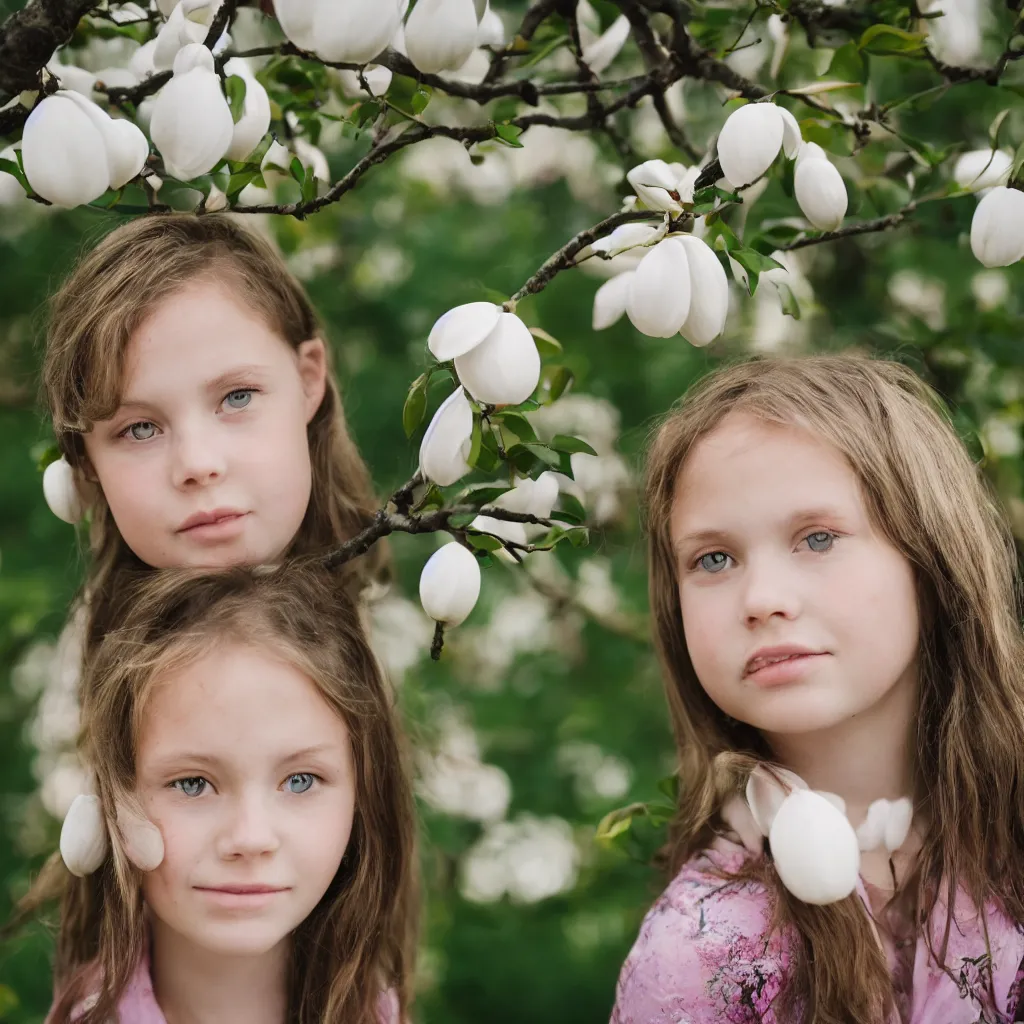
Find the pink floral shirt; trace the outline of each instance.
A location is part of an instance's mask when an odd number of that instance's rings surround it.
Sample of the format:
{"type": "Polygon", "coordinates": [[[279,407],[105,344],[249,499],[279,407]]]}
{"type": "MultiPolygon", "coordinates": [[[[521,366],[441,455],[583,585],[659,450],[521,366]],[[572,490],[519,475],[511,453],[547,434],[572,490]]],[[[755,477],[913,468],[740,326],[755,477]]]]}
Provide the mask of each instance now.
{"type": "MultiPolygon", "coordinates": [[[[736,872],[750,855],[741,845],[718,839],[715,848],[704,851],[686,863],[645,917],[635,944],[622,969],[611,1024],[784,1024],[773,1007],[790,962],[792,938],[778,932],[769,933],[773,907],[768,892],[761,883],[724,881],[714,869],[736,872]]],[[[911,923],[880,912],[883,902],[877,889],[860,882],[857,891],[870,910],[875,903],[875,916],[886,943],[893,975],[900,1024],[1002,1024],[1024,1018],[1024,1002],[1019,998],[1024,981],[1024,932],[993,907],[987,911],[990,951],[975,912],[958,899],[946,957],[949,975],[933,960],[924,937],[914,937],[911,923]]],[[[938,949],[945,926],[945,909],[939,903],[932,916],[933,941],[938,949]]]]}
{"type": "MultiPolygon", "coordinates": [[[[149,958],[146,954],[140,961],[127,987],[118,1004],[116,1024],[168,1024],[156,999],[149,970],[149,958]]],[[[377,1014],[380,1024],[400,1024],[398,996],[393,990],[382,991],[377,1007],[377,1014]]],[[[76,1006],[70,1015],[73,1024],[95,1003],[97,997],[92,994],[76,1006]]],[[[52,1010],[44,1024],[65,1024],[55,1019],[52,1010]]]]}

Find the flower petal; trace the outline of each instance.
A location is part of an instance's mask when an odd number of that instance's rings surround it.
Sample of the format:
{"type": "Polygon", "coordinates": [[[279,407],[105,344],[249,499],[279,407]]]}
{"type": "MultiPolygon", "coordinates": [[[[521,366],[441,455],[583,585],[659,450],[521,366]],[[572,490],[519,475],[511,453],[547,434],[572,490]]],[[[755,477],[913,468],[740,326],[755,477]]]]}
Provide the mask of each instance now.
{"type": "Polygon", "coordinates": [[[594,298],[592,321],[592,329],[596,331],[610,327],[620,319],[625,312],[634,271],[626,271],[611,278],[598,289],[594,298]]]}
{"type": "Polygon", "coordinates": [[[781,149],[785,132],[785,124],[778,107],[769,102],[757,102],[744,105],[732,113],[725,122],[718,139],[718,157],[724,175],[734,187],[749,185],[762,176],[772,164],[781,149]]]}
{"type": "Polygon", "coordinates": [[[644,256],[633,275],[627,300],[626,312],[634,326],[643,333],[653,337],[670,337],[678,332],[688,316],[691,301],[690,278],[686,251],[679,239],[670,237],[658,243],[644,256]]]}
{"type": "Polygon", "coordinates": [[[541,362],[535,340],[521,319],[514,314],[502,312],[494,329],[477,345],[455,359],[455,370],[466,389],[478,402],[497,405],[514,405],[523,402],[532,395],[540,380],[541,362]]]}
{"type": "Polygon", "coordinates": [[[480,301],[464,304],[450,309],[437,320],[430,331],[427,344],[430,351],[441,362],[448,361],[469,351],[481,342],[494,328],[502,311],[500,306],[493,303],[480,301]]]}

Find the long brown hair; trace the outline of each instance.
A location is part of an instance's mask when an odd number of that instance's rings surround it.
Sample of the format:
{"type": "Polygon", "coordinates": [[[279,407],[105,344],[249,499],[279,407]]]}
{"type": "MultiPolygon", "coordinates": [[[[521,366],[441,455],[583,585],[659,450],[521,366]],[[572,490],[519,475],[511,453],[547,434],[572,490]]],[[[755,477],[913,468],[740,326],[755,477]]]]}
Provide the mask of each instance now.
{"type": "MultiPolygon", "coordinates": [[[[122,397],[126,352],[132,336],[157,305],[196,278],[213,279],[243,296],[246,306],[259,312],[277,335],[293,348],[323,332],[308,296],[271,244],[225,215],[171,214],[140,217],[114,230],[83,257],[51,301],[43,375],[44,392],[59,447],[71,465],[81,492],[89,501],[91,558],[83,591],[91,612],[86,652],[111,623],[107,599],[118,590],[119,573],[144,567],[121,537],[100,489],[88,482],[83,437],[96,421],[113,416],[122,397]]],[[[377,506],[368,470],[348,431],[338,387],[329,371],[325,396],[307,428],[312,470],[312,488],[306,515],[287,555],[327,551],[368,525],[377,506]]],[[[385,571],[385,549],[378,544],[357,565],[363,581],[385,571]]]]}
{"type": "Polygon", "coordinates": [[[83,693],[81,753],[96,776],[97,790],[112,840],[112,853],[94,875],[72,878],[55,855],[44,872],[27,901],[38,903],[53,893],[54,879],[63,890],[56,970],[59,997],[52,1019],[64,1022],[79,999],[101,980],[99,999],[79,1023],[94,1024],[111,1019],[144,949],[146,938],[140,873],[126,857],[117,823],[116,806],[133,803],[136,740],[148,693],[163,670],[191,662],[225,639],[273,650],[308,675],[330,708],[345,720],[351,738],[356,789],[354,821],[348,848],[332,883],[312,913],[293,933],[287,1019],[298,1024],[377,1024],[377,1005],[383,989],[395,989],[403,1014],[409,1002],[418,908],[415,814],[405,752],[396,723],[391,694],[361,628],[351,591],[312,559],[297,559],[276,569],[168,570],[142,573],[129,584],[123,623],[103,638],[88,666],[83,693]]]}
{"type": "MultiPolygon", "coordinates": [[[[693,446],[735,411],[807,429],[843,454],[856,474],[872,521],[914,566],[921,617],[919,706],[915,722],[915,804],[930,822],[914,873],[904,888],[921,921],[931,914],[944,882],[954,894],[960,886],[981,911],[993,904],[1024,926],[1024,640],[1015,549],[1005,518],[953,427],[939,397],[910,370],[896,363],[851,356],[822,356],[757,359],[719,369],[694,386],[659,428],[647,458],[645,509],[649,536],[650,600],[679,760],[680,796],[668,853],[673,872],[709,843],[724,801],[742,786],[752,764],[773,760],[759,731],[724,715],[700,686],[685,643],[670,525],[678,474],[693,446]]],[[[793,925],[800,942],[784,999],[791,1011],[800,1005],[804,1021],[877,1024],[893,1006],[893,989],[887,964],[857,895],[828,906],[805,905],[787,893],[766,859],[749,869],[767,884],[776,908],[775,925],[793,925]]],[[[953,907],[950,899],[945,932],[933,953],[943,963],[953,907]]]]}

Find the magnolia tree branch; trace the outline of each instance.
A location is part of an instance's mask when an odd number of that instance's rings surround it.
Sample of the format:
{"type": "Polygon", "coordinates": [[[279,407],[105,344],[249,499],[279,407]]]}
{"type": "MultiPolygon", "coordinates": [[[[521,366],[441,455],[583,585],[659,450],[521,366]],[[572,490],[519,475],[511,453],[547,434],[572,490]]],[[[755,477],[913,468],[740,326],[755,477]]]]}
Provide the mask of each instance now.
{"type": "Polygon", "coordinates": [[[905,220],[915,212],[919,204],[917,201],[912,201],[895,213],[883,217],[846,226],[835,231],[824,232],[820,234],[798,239],[788,244],[779,247],[781,251],[791,251],[848,237],[888,230],[901,226],[905,220]]]}

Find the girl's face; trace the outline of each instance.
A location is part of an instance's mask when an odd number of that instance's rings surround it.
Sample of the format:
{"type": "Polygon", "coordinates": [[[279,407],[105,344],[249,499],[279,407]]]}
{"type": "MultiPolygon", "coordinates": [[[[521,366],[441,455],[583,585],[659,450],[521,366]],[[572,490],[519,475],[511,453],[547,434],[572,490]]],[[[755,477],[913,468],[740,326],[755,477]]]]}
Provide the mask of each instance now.
{"type": "Polygon", "coordinates": [[[142,561],[153,567],[219,567],[235,564],[259,564],[276,561],[290,545],[305,515],[312,487],[307,428],[324,395],[327,362],[322,341],[310,340],[294,350],[253,311],[244,308],[227,287],[215,281],[197,279],[159,304],[132,337],[127,350],[122,404],[111,419],[98,422],[84,438],[86,452],[124,541],[142,561]]]}
{"type": "Polygon", "coordinates": [[[766,424],[750,416],[734,412],[694,447],[678,477],[671,525],[685,638],[696,676],[721,711],[770,735],[809,733],[828,729],[872,710],[910,707],[915,689],[919,623],[915,584],[910,564],[870,522],[854,472],[838,451],[800,428],[766,424]]]}
{"type": "Polygon", "coordinates": [[[136,760],[137,792],[147,817],[161,830],[165,856],[159,867],[143,876],[143,895],[152,913],[156,941],[186,943],[215,955],[259,955],[273,950],[310,914],[326,891],[340,866],[352,829],[355,794],[353,758],[347,727],[303,672],[269,651],[228,641],[189,665],[158,676],[142,717],[136,760]]]}

